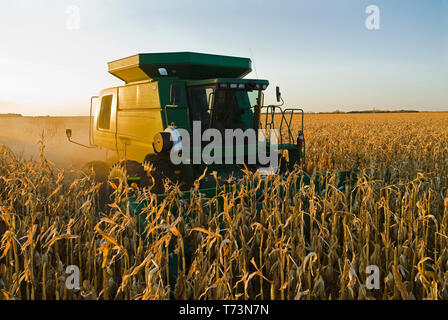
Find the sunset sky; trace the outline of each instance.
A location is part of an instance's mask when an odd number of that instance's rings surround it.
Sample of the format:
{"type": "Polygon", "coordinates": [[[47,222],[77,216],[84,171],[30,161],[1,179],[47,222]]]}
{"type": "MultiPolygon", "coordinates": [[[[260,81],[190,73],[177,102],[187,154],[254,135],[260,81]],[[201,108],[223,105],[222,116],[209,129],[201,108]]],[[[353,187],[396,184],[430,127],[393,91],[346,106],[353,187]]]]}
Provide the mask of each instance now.
{"type": "Polygon", "coordinates": [[[263,1],[209,0],[204,1],[72,0],[0,0],[0,113],[16,112],[26,115],[88,115],[90,96],[98,94],[101,89],[123,84],[107,72],[107,62],[138,53],[152,52],[189,51],[250,57],[256,69],[248,77],[270,80],[270,87],[266,94],[266,102],[274,102],[275,85],[279,85],[286,105],[290,107],[302,107],[309,112],[341,110],[386,109],[448,110],[448,0],[376,0],[263,1]],[[368,5],[376,5],[380,11],[380,30],[368,30],[365,25],[368,5]],[[79,29],[70,29],[74,7],[79,9],[79,29]]]}

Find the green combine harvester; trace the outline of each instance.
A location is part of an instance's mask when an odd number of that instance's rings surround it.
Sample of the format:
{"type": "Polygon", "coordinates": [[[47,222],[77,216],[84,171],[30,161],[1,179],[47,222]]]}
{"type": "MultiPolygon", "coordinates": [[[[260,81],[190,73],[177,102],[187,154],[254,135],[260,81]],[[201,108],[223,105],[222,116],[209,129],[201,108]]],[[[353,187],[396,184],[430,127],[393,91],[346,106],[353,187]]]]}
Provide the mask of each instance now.
{"type": "MultiPolygon", "coordinates": [[[[108,63],[108,72],[124,81],[124,85],[103,90],[98,97],[91,98],[90,113],[89,146],[73,141],[71,129],[66,130],[69,141],[86,147],[101,147],[111,150],[115,153],[117,161],[109,170],[108,179],[124,181],[136,188],[151,187],[151,191],[162,199],[165,193],[164,184],[165,178],[180,185],[186,199],[189,195],[188,191],[196,180],[207,170],[208,174],[201,181],[201,192],[208,197],[213,197],[220,191],[216,187],[216,175],[222,182],[232,176],[237,179],[244,175],[242,168],[253,172],[265,168],[256,155],[255,164],[245,161],[255,154],[259,154],[259,140],[252,148],[246,140],[223,144],[219,151],[223,160],[219,164],[189,161],[178,164],[171,162],[170,153],[176,146],[181,155],[187,148],[190,154],[201,153],[205,145],[181,142],[178,135],[181,129],[193,133],[194,122],[200,122],[200,134],[211,128],[223,133],[227,129],[240,130],[277,129],[280,134],[276,139],[279,168],[275,173],[283,173],[297,166],[303,167],[305,163],[305,141],[303,131],[304,110],[296,108],[283,108],[279,105],[264,105],[264,92],[270,83],[266,80],[243,78],[252,71],[251,59],[245,58],[188,52],[154,53],[139,54],[108,63]],[[234,156],[233,162],[223,156],[229,154],[234,156]],[[97,107],[93,108],[94,99],[98,100],[97,107]],[[238,150],[242,152],[237,160],[238,150]]],[[[264,142],[268,151],[272,137],[266,134],[264,142]]],[[[275,94],[278,102],[282,101],[278,86],[275,94]]],[[[341,172],[341,184],[350,172],[341,172]]],[[[312,178],[305,175],[301,181],[309,183],[312,178]]]]}
{"type": "MultiPolygon", "coordinates": [[[[66,130],[69,141],[88,148],[102,147],[115,152],[117,162],[109,168],[96,162],[92,164],[98,180],[102,181],[104,207],[113,193],[106,189],[110,182],[128,187],[121,205],[130,209],[130,214],[137,216],[137,230],[143,241],[154,241],[146,229],[148,217],[145,208],[149,203],[145,200],[139,200],[142,188],[150,187],[152,194],[156,194],[156,204],[162,204],[167,196],[164,181],[168,180],[180,186],[177,204],[183,206],[199,195],[203,199],[216,199],[210,212],[221,207],[226,193],[248,187],[252,182],[243,182],[248,172],[264,171],[266,175],[279,174],[281,178],[287,178],[283,174],[298,167],[303,168],[305,164],[305,141],[303,131],[304,110],[295,108],[282,109],[280,105],[264,105],[264,92],[270,83],[266,80],[243,78],[252,71],[251,59],[189,52],[161,53],[140,54],[108,63],[109,72],[126,83],[122,86],[103,90],[98,97],[91,97],[89,146],[73,141],[71,129],[66,130]],[[179,139],[179,132],[183,130],[194,136],[195,124],[200,124],[197,129],[201,135],[210,128],[222,134],[228,129],[244,131],[251,129],[277,129],[280,134],[276,136],[266,134],[261,142],[258,136],[255,142],[243,139],[220,145],[215,152],[220,161],[213,163],[202,161],[197,162],[188,160],[178,164],[173,163],[171,155],[173,150],[182,154],[189,151],[189,155],[200,154],[207,146],[201,143],[197,144],[179,139]],[[277,159],[278,165],[273,173],[258,157],[261,146],[265,146],[271,159],[277,159]],[[276,145],[275,154],[271,154],[271,143],[276,145]],[[94,99],[98,99],[97,107],[93,108],[94,99]]],[[[309,175],[303,173],[300,178],[278,189],[278,196],[286,199],[291,188],[298,188],[302,185],[313,185],[317,191],[323,190],[331,174],[309,175]]],[[[257,201],[255,210],[260,211],[263,194],[271,188],[273,179],[260,177],[258,186],[254,190],[257,201]]],[[[174,288],[179,267],[179,258],[171,249],[167,249],[169,254],[169,273],[170,285],[174,288]]],[[[339,187],[346,184],[352,172],[338,172],[339,187]]],[[[185,243],[185,252],[190,266],[192,255],[191,249],[185,243]]],[[[180,206],[169,207],[175,217],[180,211],[180,206]]],[[[282,101],[278,86],[275,93],[278,102],[282,101]]]]}

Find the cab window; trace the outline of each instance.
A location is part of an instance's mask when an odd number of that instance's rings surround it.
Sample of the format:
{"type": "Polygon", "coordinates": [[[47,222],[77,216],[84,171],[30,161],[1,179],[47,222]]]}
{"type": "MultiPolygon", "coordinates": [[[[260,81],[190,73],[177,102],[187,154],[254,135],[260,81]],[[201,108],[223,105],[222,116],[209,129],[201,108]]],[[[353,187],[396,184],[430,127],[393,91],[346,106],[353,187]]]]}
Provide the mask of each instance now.
{"type": "Polygon", "coordinates": [[[201,87],[199,88],[191,88],[189,92],[191,105],[190,112],[190,116],[192,121],[200,121],[201,123],[202,131],[209,128],[210,122],[210,117],[212,102],[213,101],[214,89],[211,87],[201,87]]]}
{"type": "Polygon", "coordinates": [[[229,90],[224,90],[220,89],[216,91],[211,123],[211,127],[215,128],[222,132],[226,129],[246,129],[241,117],[243,114],[250,106],[247,96],[247,92],[243,91],[229,90]]]}
{"type": "Polygon", "coordinates": [[[111,111],[111,110],[113,95],[106,95],[108,96],[103,96],[101,101],[99,117],[98,123],[98,127],[101,129],[110,129],[111,111]]]}

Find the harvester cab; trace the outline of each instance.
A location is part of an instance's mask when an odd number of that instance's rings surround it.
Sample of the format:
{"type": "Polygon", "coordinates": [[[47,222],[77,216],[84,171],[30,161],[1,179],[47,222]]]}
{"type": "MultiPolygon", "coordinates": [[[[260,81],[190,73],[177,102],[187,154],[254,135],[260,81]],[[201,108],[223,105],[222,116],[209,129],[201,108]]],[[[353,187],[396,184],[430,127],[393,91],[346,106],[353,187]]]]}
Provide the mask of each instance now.
{"type": "MultiPolygon", "coordinates": [[[[215,141],[218,133],[225,137],[228,130],[241,133],[253,129],[257,132],[261,129],[277,129],[276,141],[280,170],[297,165],[304,165],[305,147],[303,136],[303,110],[294,108],[284,109],[275,105],[264,106],[264,91],[269,85],[268,80],[250,79],[243,78],[252,71],[250,59],[226,56],[187,52],[139,54],[108,63],[108,72],[125,82],[122,86],[103,90],[99,95],[97,107],[91,108],[90,145],[101,147],[115,151],[118,161],[111,169],[109,178],[124,178],[142,186],[152,184],[147,174],[149,170],[155,182],[152,190],[157,193],[164,193],[163,179],[167,178],[175,182],[182,182],[186,189],[207,169],[223,179],[240,174],[244,166],[254,171],[262,167],[258,160],[260,135],[256,135],[256,146],[251,149],[249,135],[243,135],[243,139],[234,136],[231,141],[215,141]],[[212,153],[214,162],[201,156],[211,140],[216,143],[212,153]],[[173,161],[173,151],[182,161],[173,161]],[[255,156],[255,163],[248,163],[250,156],[255,156]],[[185,132],[191,135],[191,139],[185,138],[185,132]]],[[[215,183],[214,177],[206,177],[201,181],[206,185],[215,183]]],[[[273,134],[264,134],[266,146],[272,143],[273,134]]],[[[277,102],[281,100],[280,90],[276,89],[277,102]]],[[[72,132],[67,130],[67,136],[72,143],[72,132]]]]}

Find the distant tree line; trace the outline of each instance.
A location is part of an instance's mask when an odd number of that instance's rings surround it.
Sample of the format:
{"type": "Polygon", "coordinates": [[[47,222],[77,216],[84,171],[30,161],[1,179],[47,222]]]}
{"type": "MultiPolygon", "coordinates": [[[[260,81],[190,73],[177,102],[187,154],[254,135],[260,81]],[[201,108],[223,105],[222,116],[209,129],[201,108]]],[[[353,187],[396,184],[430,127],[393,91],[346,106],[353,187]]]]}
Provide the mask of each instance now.
{"type": "Polygon", "coordinates": [[[415,110],[368,110],[352,111],[348,111],[334,110],[336,111],[328,112],[308,112],[306,113],[315,114],[354,114],[373,113],[417,113],[421,111],[415,110]]]}
{"type": "Polygon", "coordinates": [[[363,111],[350,111],[346,113],[417,113],[420,111],[416,110],[365,110],[363,111]]]}
{"type": "Polygon", "coordinates": [[[22,117],[22,115],[17,113],[0,113],[0,117],[22,117]]]}

